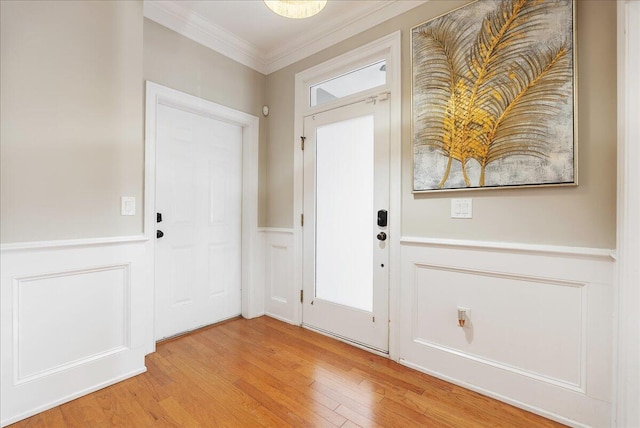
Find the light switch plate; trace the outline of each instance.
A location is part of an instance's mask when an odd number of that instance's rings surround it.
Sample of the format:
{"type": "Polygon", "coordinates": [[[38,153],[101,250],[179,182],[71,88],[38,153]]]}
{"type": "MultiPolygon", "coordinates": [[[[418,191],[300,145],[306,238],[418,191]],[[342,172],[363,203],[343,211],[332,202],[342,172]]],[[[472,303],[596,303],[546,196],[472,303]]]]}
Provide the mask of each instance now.
{"type": "Polygon", "coordinates": [[[130,197],[125,196],[121,197],[121,215],[126,216],[131,216],[135,215],[135,197],[130,197]]]}
{"type": "Polygon", "coordinates": [[[451,218],[464,218],[468,219],[472,218],[472,198],[466,198],[464,199],[451,199],[451,218]]]}

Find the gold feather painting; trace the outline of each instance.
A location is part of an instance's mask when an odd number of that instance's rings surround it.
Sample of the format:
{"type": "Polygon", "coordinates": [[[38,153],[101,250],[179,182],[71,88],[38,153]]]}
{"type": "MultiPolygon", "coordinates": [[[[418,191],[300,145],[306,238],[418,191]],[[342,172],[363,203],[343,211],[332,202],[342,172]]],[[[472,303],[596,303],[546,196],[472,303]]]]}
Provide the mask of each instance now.
{"type": "Polygon", "coordinates": [[[572,0],[479,0],[412,29],[412,123],[414,167],[414,192],[441,190],[577,184],[577,152],[575,143],[574,104],[574,4],[572,0]]]}

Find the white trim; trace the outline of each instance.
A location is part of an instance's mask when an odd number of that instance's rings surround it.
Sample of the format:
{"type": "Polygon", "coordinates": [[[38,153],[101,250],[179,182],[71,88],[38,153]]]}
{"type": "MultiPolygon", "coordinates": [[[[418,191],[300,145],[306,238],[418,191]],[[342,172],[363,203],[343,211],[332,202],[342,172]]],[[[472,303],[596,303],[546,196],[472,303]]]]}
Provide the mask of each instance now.
{"type": "Polygon", "coordinates": [[[256,46],[237,36],[225,29],[212,23],[202,16],[190,10],[178,1],[151,1],[145,0],[143,4],[143,15],[147,18],[156,22],[235,61],[240,63],[264,74],[266,70],[265,57],[256,46]]]}
{"type": "Polygon", "coordinates": [[[542,416],[555,421],[569,426],[578,427],[588,427],[588,425],[582,424],[567,418],[547,411],[535,406],[530,405],[503,395],[495,393],[487,389],[479,387],[461,380],[443,374],[426,368],[422,366],[400,358],[397,362],[405,366],[445,381],[479,393],[485,396],[490,397],[542,416]]]}
{"type": "Polygon", "coordinates": [[[358,342],[349,339],[315,327],[303,323],[301,327],[314,332],[341,342],[355,347],[372,353],[385,358],[390,358],[389,354],[378,349],[364,345],[358,342]]]}
{"type": "Polygon", "coordinates": [[[611,416],[611,332],[613,328],[613,274],[616,264],[610,259],[557,254],[521,252],[517,250],[495,250],[410,244],[402,246],[402,305],[400,339],[401,358],[405,361],[527,405],[591,426],[608,426],[611,416]],[[470,309],[468,324],[461,330],[456,324],[456,305],[470,309]],[[549,353],[549,349],[562,348],[562,352],[549,353]]]}
{"type": "Polygon", "coordinates": [[[401,1],[377,1],[366,7],[360,6],[351,13],[343,14],[338,23],[330,21],[323,25],[317,25],[294,38],[284,42],[277,48],[266,53],[253,44],[239,37],[227,30],[212,23],[202,16],[190,10],[180,1],[154,1],[144,0],[143,5],[144,16],[178,33],[261,73],[266,74],[272,73],[373,27],[423,4],[427,0],[401,1]]]}
{"type": "Polygon", "coordinates": [[[289,319],[287,319],[287,318],[271,312],[267,311],[264,315],[275,319],[286,323],[288,324],[297,325],[289,319]]]}
{"type": "Polygon", "coordinates": [[[135,376],[146,372],[147,370],[145,366],[117,377],[110,380],[63,397],[51,402],[15,416],[2,420],[2,426],[7,426],[19,421],[27,418],[78,398],[115,384],[135,376]]]}
{"type": "MultiPolygon", "coordinates": [[[[258,254],[257,248],[258,232],[257,222],[258,216],[258,171],[259,121],[258,117],[242,112],[175,90],[147,81],[146,86],[145,153],[145,199],[144,206],[145,212],[144,227],[145,235],[151,237],[155,228],[155,166],[156,122],[157,108],[159,104],[166,105],[234,124],[243,127],[242,210],[242,317],[252,318],[264,313],[264,304],[261,290],[258,283],[258,275],[255,271],[255,261],[258,254]]],[[[149,282],[154,285],[155,255],[155,238],[149,240],[148,252],[149,282]]],[[[149,344],[149,352],[155,351],[155,333],[154,342],[149,344]]],[[[155,299],[151,295],[152,305],[155,299]]]]}
{"type": "Polygon", "coordinates": [[[301,37],[294,39],[289,43],[283,45],[280,49],[270,52],[266,61],[267,65],[266,74],[271,73],[312,55],[386,21],[426,3],[426,0],[403,1],[383,1],[367,10],[356,10],[354,14],[344,15],[341,24],[337,26],[329,24],[311,29],[301,37]]]}
{"type": "Polygon", "coordinates": [[[299,296],[292,279],[293,275],[293,230],[288,228],[263,228],[260,234],[261,240],[260,248],[262,252],[260,256],[256,261],[256,267],[260,273],[257,280],[262,279],[262,287],[264,291],[264,309],[266,315],[291,324],[296,324],[293,314],[296,309],[299,296]]]}
{"type": "Polygon", "coordinates": [[[626,427],[640,426],[640,337],[640,323],[638,315],[640,308],[640,178],[640,133],[637,126],[637,119],[640,114],[640,84],[637,79],[640,65],[640,4],[634,1],[619,1],[617,5],[617,19],[618,69],[617,75],[618,125],[618,152],[617,165],[618,177],[617,200],[617,241],[619,258],[616,268],[616,283],[614,336],[613,397],[612,426],[626,427]]]}
{"type": "Polygon", "coordinates": [[[128,243],[72,247],[37,248],[0,253],[1,277],[0,313],[2,366],[0,378],[2,385],[2,404],[0,425],[23,418],[144,371],[144,357],[152,319],[149,313],[152,291],[147,278],[147,242],[132,242],[128,243]],[[50,355],[46,352],[48,335],[55,326],[47,325],[47,318],[38,319],[38,313],[31,310],[38,307],[47,308],[48,316],[58,308],[58,318],[55,325],[76,327],[62,333],[72,347],[73,352],[54,353],[50,355]],[[89,300],[77,295],[76,291],[88,287],[100,294],[89,300]],[[49,290],[47,297],[29,290],[49,290]],[[90,331],[102,331],[105,335],[97,336],[90,331]],[[113,304],[104,305],[105,297],[113,304]],[[70,312],[68,308],[81,308],[70,312]]]}
{"type": "Polygon", "coordinates": [[[79,239],[61,240],[45,241],[23,242],[3,244],[0,247],[0,251],[15,251],[37,249],[44,249],[62,247],[69,247],[92,246],[115,244],[122,244],[136,242],[143,242],[148,240],[147,236],[143,234],[135,235],[112,237],[79,239]]]}
{"type": "MultiPolygon", "coordinates": [[[[390,92],[390,169],[389,222],[390,272],[389,317],[390,321],[389,338],[389,354],[391,359],[398,359],[398,345],[397,338],[399,325],[396,321],[399,315],[400,255],[401,215],[401,168],[402,164],[401,127],[401,32],[397,31],[368,44],[296,74],[295,79],[294,133],[293,138],[294,162],[294,194],[293,213],[294,223],[293,232],[294,268],[293,283],[297,291],[302,288],[302,275],[303,229],[298,220],[303,210],[303,154],[300,149],[299,138],[302,134],[304,117],[314,110],[309,107],[307,87],[331,75],[338,75],[359,63],[375,58],[387,57],[387,85],[380,89],[390,92]]],[[[302,323],[301,304],[296,303],[294,321],[298,324],[302,323]]],[[[344,99],[337,102],[348,103],[352,99],[344,99]]]]}
{"type": "MultiPolygon", "coordinates": [[[[535,380],[584,394],[586,390],[584,383],[585,379],[581,378],[581,381],[578,385],[573,383],[534,372],[521,369],[521,368],[479,356],[460,351],[454,348],[438,344],[437,343],[419,338],[415,338],[414,343],[454,355],[458,357],[470,360],[489,366],[493,367],[535,380]]],[[[587,357],[583,354],[580,359],[584,360],[587,357]]]]}
{"type": "Polygon", "coordinates": [[[257,232],[264,233],[274,233],[289,234],[293,234],[294,230],[291,228],[285,228],[265,227],[259,227],[257,232]]]}
{"type": "Polygon", "coordinates": [[[597,258],[615,260],[615,251],[610,249],[546,245],[542,245],[518,243],[510,243],[486,241],[460,240],[404,236],[400,240],[401,244],[406,245],[422,245],[461,248],[499,250],[504,250],[512,252],[533,253],[538,253],[552,255],[561,255],[574,256],[582,258],[597,258]]]}
{"type": "MultiPolygon", "coordinates": [[[[554,286],[575,288],[580,289],[582,310],[582,316],[580,324],[581,335],[580,358],[580,378],[576,383],[522,368],[468,352],[464,352],[446,345],[440,344],[428,339],[424,339],[414,335],[413,339],[414,343],[484,364],[550,384],[586,394],[587,339],[588,319],[586,312],[587,304],[584,288],[588,285],[584,281],[580,281],[542,276],[535,274],[512,272],[435,264],[413,261],[413,267],[419,269],[425,269],[470,275],[476,277],[487,277],[522,282],[535,283],[554,286]]],[[[414,301],[413,313],[417,314],[419,310],[417,301],[414,301]]],[[[413,331],[418,331],[417,325],[413,325],[413,331]]],[[[414,322],[418,321],[414,317],[414,322]]]]}

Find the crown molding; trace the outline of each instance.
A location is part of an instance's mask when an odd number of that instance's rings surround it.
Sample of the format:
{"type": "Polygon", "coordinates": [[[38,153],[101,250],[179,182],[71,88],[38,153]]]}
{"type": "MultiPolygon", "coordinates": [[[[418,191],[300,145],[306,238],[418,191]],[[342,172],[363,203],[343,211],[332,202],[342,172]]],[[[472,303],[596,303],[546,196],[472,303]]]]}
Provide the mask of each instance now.
{"type": "Polygon", "coordinates": [[[235,61],[266,75],[266,65],[264,57],[253,44],[237,36],[223,28],[212,23],[200,15],[189,10],[176,1],[143,1],[143,13],[145,17],[162,25],[235,61]]]}
{"type": "Polygon", "coordinates": [[[373,27],[423,4],[430,0],[404,1],[393,0],[376,3],[366,10],[361,9],[349,14],[345,14],[338,24],[334,22],[314,27],[300,37],[269,53],[266,59],[266,69],[268,74],[283,68],[373,27]]]}
{"type": "Polygon", "coordinates": [[[335,21],[316,26],[298,37],[292,39],[274,51],[263,53],[255,45],[212,23],[200,15],[188,9],[175,0],[168,1],[143,1],[144,16],[186,37],[263,74],[269,74],[325,49],[346,39],[427,2],[429,0],[405,1],[378,1],[365,10],[360,9],[349,14],[344,14],[336,25],[335,21]]]}

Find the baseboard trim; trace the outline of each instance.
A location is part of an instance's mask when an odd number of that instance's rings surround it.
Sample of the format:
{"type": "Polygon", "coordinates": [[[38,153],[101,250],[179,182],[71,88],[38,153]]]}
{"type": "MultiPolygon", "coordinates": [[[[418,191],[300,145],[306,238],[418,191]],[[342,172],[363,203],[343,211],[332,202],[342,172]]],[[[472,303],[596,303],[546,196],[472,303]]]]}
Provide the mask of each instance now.
{"type": "Polygon", "coordinates": [[[73,400],[80,397],[94,392],[122,381],[146,372],[148,368],[144,367],[132,371],[102,383],[53,401],[49,403],[8,419],[1,421],[0,425],[4,427],[37,414],[73,400]]]}
{"type": "Polygon", "coordinates": [[[294,321],[278,315],[274,314],[270,312],[265,312],[264,315],[275,319],[289,324],[298,326],[300,325],[294,322],[294,321]]]}
{"type": "Polygon", "coordinates": [[[400,358],[397,363],[415,370],[467,389],[474,391],[481,394],[530,412],[569,426],[580,428],[587,428],[588,426],[579,423],[575,421],[527,404],[476,386],[472,385],[460,380],[425,368],[419,365],[400,358]]]}

